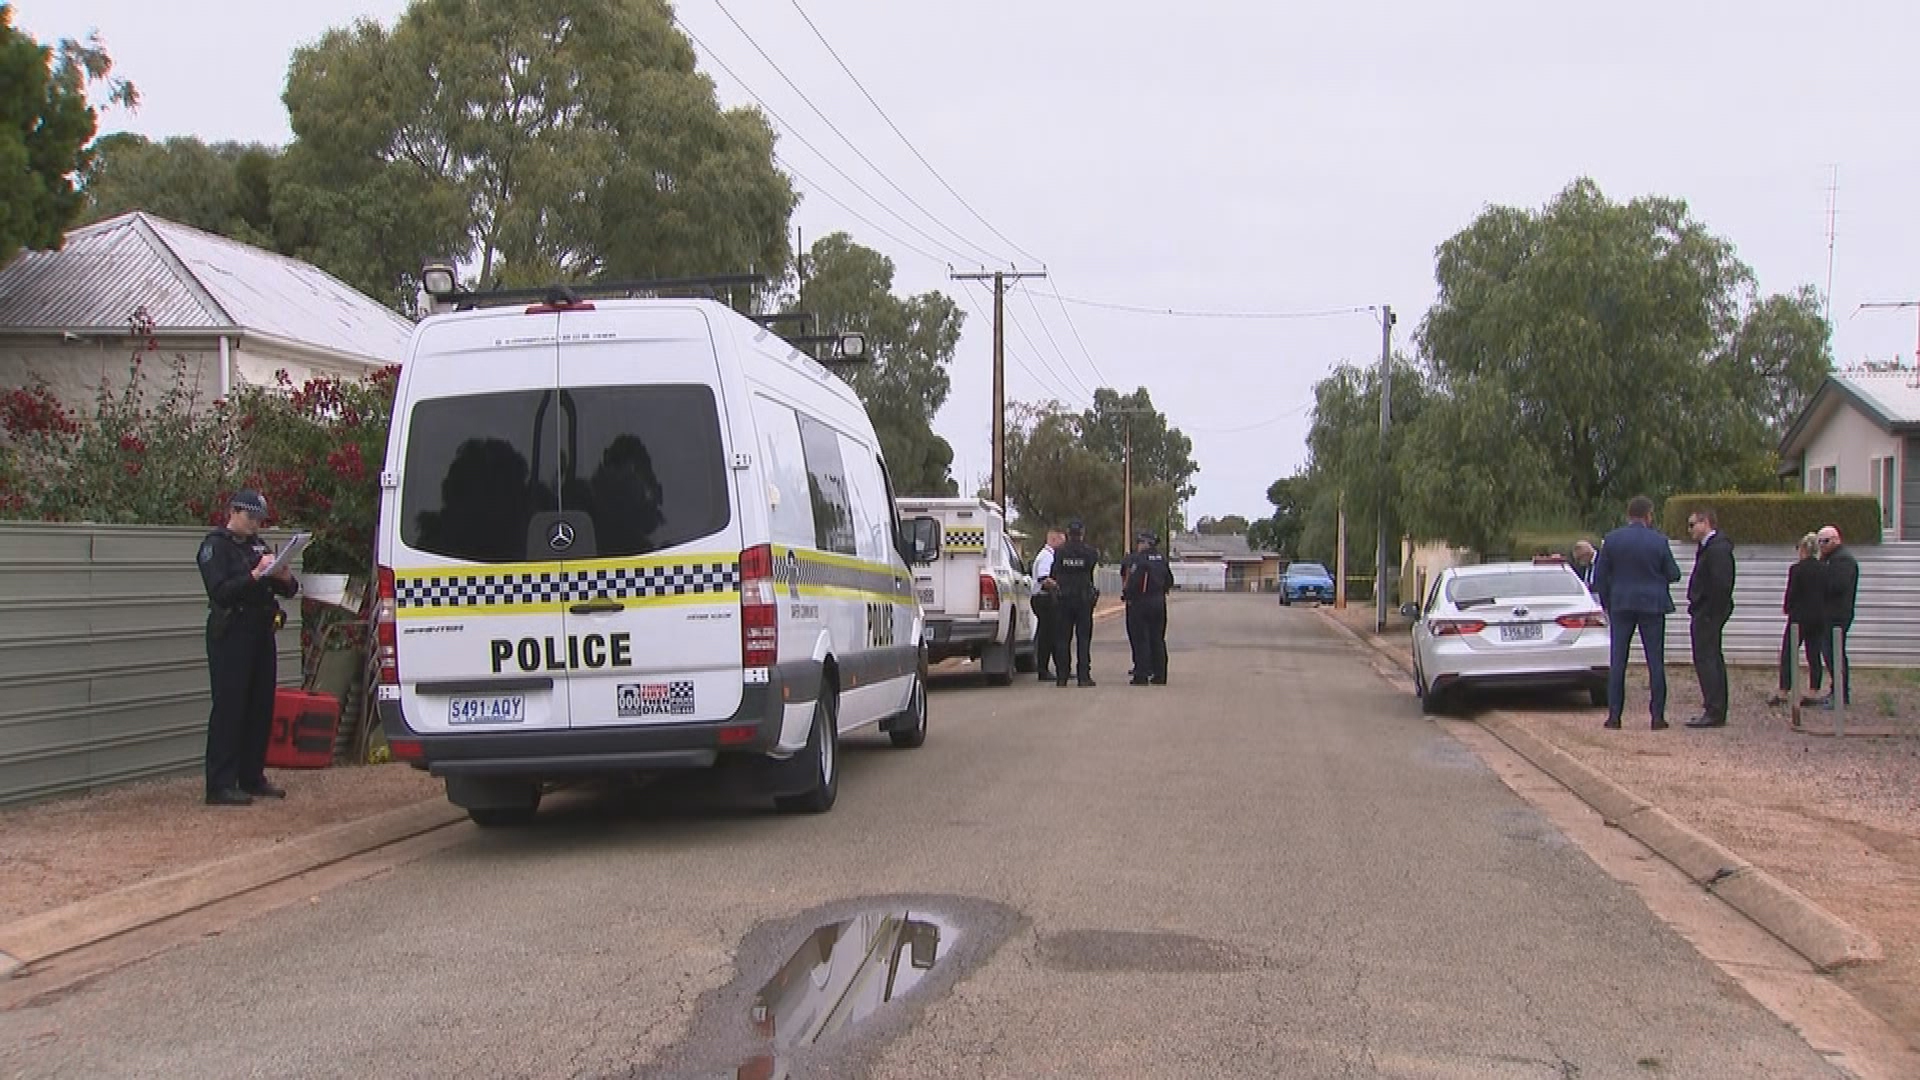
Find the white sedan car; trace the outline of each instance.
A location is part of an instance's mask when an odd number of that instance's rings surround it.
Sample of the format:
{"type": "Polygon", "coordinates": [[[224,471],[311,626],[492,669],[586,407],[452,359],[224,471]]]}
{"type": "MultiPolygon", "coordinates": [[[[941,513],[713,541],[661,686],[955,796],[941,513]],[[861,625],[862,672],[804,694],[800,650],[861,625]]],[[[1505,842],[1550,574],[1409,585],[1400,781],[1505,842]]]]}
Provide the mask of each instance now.
{"type": "Polygon", "coordinates": [[[1407,604],[1401,612],[1414,620],[1412,635],[1416,690],[1427,713],[1443,712],[1458,695],[1474,687],[1585,688],[1593,705],[1605,705],[1610,643],[1606,617],[1580,578],[1561,560],[1548,558],[1532,561],[1456,567],[1444,570],[1432,585],[1423,605],[1407,604]]]}

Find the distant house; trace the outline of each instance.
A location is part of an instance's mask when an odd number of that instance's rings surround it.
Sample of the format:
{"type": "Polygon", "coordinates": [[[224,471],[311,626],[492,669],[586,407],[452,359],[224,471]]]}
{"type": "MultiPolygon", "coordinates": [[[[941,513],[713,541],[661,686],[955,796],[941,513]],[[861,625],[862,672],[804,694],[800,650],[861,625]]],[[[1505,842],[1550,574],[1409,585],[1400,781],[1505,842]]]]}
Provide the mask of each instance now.
{"type": "Polygon", "coordinates": [[[1889,372],[1842,372],[1829,376],[1785,434],[1780,449],[1782,476],[1797,478],[1805,492],[1876,495],[1881,505],[1884,540],[1920,540],[1920,374],[1910,371],[1889,372]]]}
{"type": "Polygon", "coordinates": [[[1270,591],[1275,588],[1282,566],[1280,554],[1252,549],[1245,534],[1208,535],[1188,533],[1173,536],[1168,552],[1176,580],[1182,588],[1198,591],[1270,591]]]}
{"type": "Polygon", "coordinates": [[[309,264],[143,213],[132,212],[69,232],[60,251],[24,251],[0,272],[0,386],[21,386],[42,378],[69,406],[90,403],[102,382],[123,383],[137,339],[132,328],[137,313],[144,312],[160,345],[154,363],[168,364],[182,356],[203,400],[224,396],[240,382],[268,383],[283,369],[297,383],[319,375],[356,377],[401,360],[413,322],[309,264]]]}

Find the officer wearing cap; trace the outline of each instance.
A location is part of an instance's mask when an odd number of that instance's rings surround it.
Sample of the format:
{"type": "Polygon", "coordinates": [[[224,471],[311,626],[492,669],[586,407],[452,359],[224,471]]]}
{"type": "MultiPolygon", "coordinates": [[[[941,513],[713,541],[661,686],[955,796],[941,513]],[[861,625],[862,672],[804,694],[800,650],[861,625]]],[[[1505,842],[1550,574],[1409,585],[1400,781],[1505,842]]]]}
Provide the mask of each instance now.
{"type": "Polygon", "coordinates": [[[1133,685],[1165,685],[1168,677],[1168,656],[1166,642],[1167,616],[1167,596],[1173,584],[1171,568],[1164,554],[1157,550],[1157,537],[1149,531],[1140,535],[1141,550],[1134,558],[1134,564],[1124,591],[1130,622],[1138,623],[1134,643],[1134,666],[1133,685]]]}
{"type": "Polygon", "coordinates": [[[1084,524],[1077,519],[1069,522],[1066,542],[1055,554],[1049,579],[1043,585],[1056,595],[1056,639],[1055,654],[1057,686],[1068,686],[1070,653],[1074,657],[1078,686],[1089,687],[1095,685],[1090,674],[1090,653],[1092,630],[1092,614],[1096,596],[1094,572],[1099,560],[1099,552],[1084,540],[1084,524]]]}
{"type": "Polygon", "coordinates": [[[230,500],[228,524],[209,533],[198,549],[197,561],[210,602],[206,642],[213,702],[206,748],[206,802],[211,805],[249,805],[255,797],[285,798],[285,791],[269,782],[264,771],[277,677],[275,632],[285,621],[277,598],[294,596],[299,589],[288,566],[268,575],[275,554],[258,533],[270,515],[265,498],[256,491],[242,490],[230,500]]]}

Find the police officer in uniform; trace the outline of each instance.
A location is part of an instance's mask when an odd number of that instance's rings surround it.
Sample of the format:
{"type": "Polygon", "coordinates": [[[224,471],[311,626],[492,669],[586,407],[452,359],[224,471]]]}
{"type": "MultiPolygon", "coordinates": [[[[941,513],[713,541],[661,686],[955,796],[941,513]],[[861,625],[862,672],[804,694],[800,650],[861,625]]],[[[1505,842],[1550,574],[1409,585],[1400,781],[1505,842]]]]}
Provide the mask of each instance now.
{"type": "Polygon", "coordinates": [[[1133,685],[1165,685],[1168,677],[1168,656],[1166,642],[1167,616],[1167,596],[1173,584],[1171,569],[1166,557],[1156,549],[1157,539],[1152,533],[1142,533],[1141,552],[1137,555],[1125,589],[1129,620],[1137,623],[1138,635],[1135,640],[1133,685]]]}
{"type": "Polygon", "coordinates": [[[1054,557],[1057,550],[1064,542],[1064,535],[1059,529],[1048,529],[1045,543],[1033,562],[1033,577],[1043,586],[1031,596],[1031,604],[1036,620],[1034,640],[1037,672],[1040,682],[1052,681],[1051,669],[1056,651],[1056,595],[1047,584],[1051,576],[1054,557]]]}
{"type": "Polygon", "coordinates": [[[268,517],[267,501],[257,491],[243,490],[231,499],[228,525],[210,532],[198,549],[197,560],[210,605],[206,642],[213,702],[206,749],[206,800],[209,805],[250,805],[255,797],[285,798],[285,791],[266,780],[264,769],[276,684],[276,631],[285,621],[277,598],[294,596],[299,589],[289,567],[268,575],[275,554],[258,534],[268,517]]]}
{"type": "Polygon", "coordinates": [[[1121,562],[1120,569],[1122,585],[1121,595],[1125,609],[1125,621],[1129,647],[1129,655],[1135,659],[1134,667],[1129,671],[1129,678],[1136,681],[1144,681],[1148,673],[1138,665],[1145,633],[1141,626],[1139,616],[1132,603],[1134,596],[1132,580],[1149,548],[1150,533],[1144,530],[1136,534],[1134,550],[1121,562]]]}
{"type": "Polygon", "coordinates": [[[1092,616],[1095,599],[1094,571],[1099,561],[1099,552],[1084,540],[1084,523],[1076,519],[1069,523],[1066,543],[1056,552],[1050,578],[1056,598],[1055,612],[1057,631],[1055,657],[1057,686],[1068,686],[1069,658],[1071,653],[1076,661],[1075,673],[1079,687],[1095,686],[1090,674],[1090,652],[1092,632],[1092,616]]]}

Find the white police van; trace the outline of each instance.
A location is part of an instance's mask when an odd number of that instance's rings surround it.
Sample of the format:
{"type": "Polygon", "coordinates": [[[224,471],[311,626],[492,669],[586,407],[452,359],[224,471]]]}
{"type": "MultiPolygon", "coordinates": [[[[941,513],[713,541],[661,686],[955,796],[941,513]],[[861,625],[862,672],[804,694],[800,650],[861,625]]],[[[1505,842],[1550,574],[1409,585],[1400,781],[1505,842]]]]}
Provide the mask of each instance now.
{"type": "MultiPolygon", "coordinates": [[[[705,299],[584,299],[574,290],[461,298],[444,275],[438,313],[418,325],[400,374],[382,488],[378,557],[379,713],[391,753],[445,779],[449,798],[483,826],[530,820],[549,784],[574,778],[744,764],[784,810],[825,812],[837,798],[839,737],[875,726],[904,748],[921,745],[927,732],[926,663],[912,581],[914,544],[931,553],[934,523],[903,531],[873,427],[851,388],[823,365],[730,307],[705,299]]],[[[861,339],[847,334],[838,344],[857,356],[861,339]]]]}

